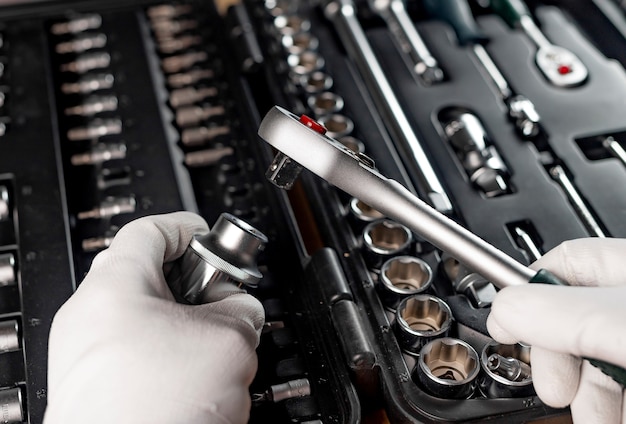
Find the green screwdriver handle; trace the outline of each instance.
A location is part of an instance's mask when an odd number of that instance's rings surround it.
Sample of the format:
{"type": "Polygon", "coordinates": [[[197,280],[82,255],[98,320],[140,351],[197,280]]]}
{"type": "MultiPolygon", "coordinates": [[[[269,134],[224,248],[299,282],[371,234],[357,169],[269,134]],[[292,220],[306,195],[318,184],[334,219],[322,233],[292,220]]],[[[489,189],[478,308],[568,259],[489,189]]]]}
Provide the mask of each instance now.
{"type": "Polygon", "coordinates": [[[487,41],[487,38],[480,29],[477,24],[467,0],[423,0],[423,4],[427,12],[434,18],[442,20],[452,26],[455,31],[460,44],[465,45],[470,44],[483,43],[487,41]]]}
{"type": "MultiPolygon", "coordinates": [[[[587,358],[583,358],[585,359],[594,366],[598,368],[604,373],[623,386],[626,387],[626,369],[620,367],[603,361],[587,358]]],[[[567,286],[567,284],[550,272],[541,268],[529,282],[532,283],[536,283],[567,286]]]]}
{"type": "Polygon", "coordinates": [[[512,27],[517,26],[522,17],[531,15],[529,10],[525,3],[521,0],[491,0],[490,3],[493,10],[498,14],[512,27]]]}

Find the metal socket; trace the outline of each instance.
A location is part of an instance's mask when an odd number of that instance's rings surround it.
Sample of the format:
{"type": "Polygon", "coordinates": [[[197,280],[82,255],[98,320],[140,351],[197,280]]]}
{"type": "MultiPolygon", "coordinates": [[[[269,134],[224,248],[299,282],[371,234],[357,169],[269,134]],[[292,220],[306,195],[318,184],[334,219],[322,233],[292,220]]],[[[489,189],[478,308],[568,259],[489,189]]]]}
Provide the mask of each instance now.
{"type": "Polygon", "coordinates": [[[298,81],[302,75],[306,75],[322,69],[325,64],[324,58],[316,52],[307,50],[297,54],[290,54],[287,58],[287,63],[292,73],[298,76],[298,81]]]}
{"type": "Polygon", "coordinates": [[[525,397],[534,395],[534,388],[532,382],[532,378],[530,358],[530,347],[522,344],[506,345],[494,341],[486,344],[481,353],[480,361],[483,372],[480,379],[480,390],[486,397],[495,398],[525,397]]]}
{"type": "Polygon", "coordinates": [[[497,293],[495,286],[480,275],[470,270],[456,259],[444,252],[442,259],[443,269],[450,280],[456,292],[465,295],[475,307],[481,308],[490,306],[494,299],[497,293]]]}
{"type": "Polygon", "coordinates": [[[409,251],[413,238],[411,231],[405,226],[387,218],[383,218],[372,222],[363,229],[362,236],[362,240],[364,257],[370,268],[379,269],[382,264],[391,257],[405,254],[409,251]]]}
{"type": "Polygon", "coordinates": [[[228,282],[255,288],[262,276],[257,266],[257,257],[264,248],[268,240],[265,235],[239,218],[227,213],[222,213],[211,230],[205,234],[198,234],[193,237],[188,247],[168,277],[168,281],[173,290],[180,294],[184,299],[193,304],[210,303],[210,289],[215,283],[228,282]]]}
{"type": "Polygon", "coordinates": [[[21,424],[24,420],[23,401],[21,389],[17,387],[0,390],[0,408],[2,412],[2,424],[21,424]]]}
{"type": "Polygon", "coordinates": [[[394,257],[388,260],[381,266],[379,278],[378,290],[379,296],[383,304],[390,310],[395,311],[399,303],[405,298],[413,295],[426,293],[430,288],[433,278],[433,273],[431,267],[423,260],[414,256],[403,255],[394,257]]]}
{"type": "Polygon", "coordinates": [[[393,326],[393,330],[399,345],[405,352],[415,355],[419,354],[422,347],[431,341],[435,339],[447,336],[451,328],[453,317],[450,307],[442,300],[434,296],[426,294],[417,294],[402,299],[397,306],[393,326]]]}
{"type": "Polygon", "coordinates": [[[384,219],[385,217],[382,213],[357,198],[354,197],[350,199],[349,208],[350,216],[355,220],[357,224],[363,223],[364,225],[372,222],[376,220],[384,219]]]}
{"type": "Polygon", "coordinates": [[[342,114],[333,113],[319,118],[317,121],[327,129],[326,135],[329,137],[338,139],[351,134],[354,129],[354,124],[352,120],[346,116],[342,114]]]}
{"type": "Polygon", "coordinates": [[[303,89],[307,93],[311,94],[323,91],[326,91],[332,88],[334,82],[331,76],[326,73],[322,71],[316,71],[309,74],[302,75],[299,80],[299,84],[303,89]]]}
{"type": "Polygon", "coordinates": [[[8,189],[5,185],[0,185],[0,221],[4,221],[9,219],[10,213],[10,197],[8,189]]]}
{"type": "Polygon", "coordinates": [[[307,98],[307,103],[312,112],[317,116],[321,116],[338,112],[342,110],[344,106],[344,101],[342,97],[332,92],[325,91],[318,93],[307,98]]]}
{"type": "Polygon", "coordinates": [[[360,140],[352,136],[344,136],[337,140],[346,147],[356,153],[365,153],[365,147],[364,143],[360,140]]]}
{"type": "Polygon", "coordinates": [[[480,370],[478,354],[467,342],[455,338],[445,337],[430,341],[421,349],[417,364],[413,372],[413,378],[418,381],[425,390],[437,397],[451,399],[465,399],[471,396],[475,391],[477,378],[480,370]]]}
{"type": "Polygon", "coordinates": [[[16,283],[15,257],[13,253],[2,253],[0,256],[0,287],[12,285],[16,283]]]}
{"type": "Polygon", "coordinates": [[[310,31],[311,27],[311,21],[297,14],[282,14],[275,17],[274,20],[274,26],[281,34],[285,35],[306,32],[310,31]]]}
{"type": "Polygon", "coordinates": [[[281,42],[286,51],[291,54],[299,54],[306,50],[313,51],[317,51],[319,44],[319,40],[309,32],[296,32],[298,33],[283,35],[281,39],[281,42]]]}
{"type": "Polygon", "coordinates": [[[12,320],[0,321],[0,353],[8,352],[20,349],[20,340],[18,320],[12,319],[12,320]]]}

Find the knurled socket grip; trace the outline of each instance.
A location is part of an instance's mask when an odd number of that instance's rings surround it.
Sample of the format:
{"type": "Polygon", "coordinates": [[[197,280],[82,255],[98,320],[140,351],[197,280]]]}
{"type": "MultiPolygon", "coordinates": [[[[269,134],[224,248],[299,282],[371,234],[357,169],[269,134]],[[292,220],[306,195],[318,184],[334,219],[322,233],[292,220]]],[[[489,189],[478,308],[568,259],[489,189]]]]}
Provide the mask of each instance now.
{"type": "Polygon", "coordinates": [[[263,233],[231,214],[222,213],[211,230],[207,233],[194,235],[185,252],[175,263],[172,271],[168,274],[167,279],[174,293],[190,303],[195,304],[208,303],[210,299],[210,288],[217,283],[229,282],[239,287],[243,286],[255,288],[262,277],[257,265],[257,258],[260,252],[264,249],[268,239],[263,233]]]}

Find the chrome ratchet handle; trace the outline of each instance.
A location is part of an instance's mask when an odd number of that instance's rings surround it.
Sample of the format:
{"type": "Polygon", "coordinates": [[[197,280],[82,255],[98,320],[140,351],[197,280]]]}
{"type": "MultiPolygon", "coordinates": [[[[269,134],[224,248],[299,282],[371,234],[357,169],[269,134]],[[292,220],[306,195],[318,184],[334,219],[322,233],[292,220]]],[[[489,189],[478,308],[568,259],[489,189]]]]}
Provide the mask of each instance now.
{"type": "Polygon", "coordinates": [[[514,285],[525,284],[535,277],[535,272],[477,236],[414,195],[397,181],[385,177],[376,171],[370,159],[347,148],[337,141],[321,133],[324,129],[306,125],[311,121],[305,121],[281,107],[275,106],[267,114],[261,123],[258,132],[259,136],[286,156],[338,188],[359,199],[388,217],[405,225],[422,237],[492,282],[499,288],[514,285]]]}

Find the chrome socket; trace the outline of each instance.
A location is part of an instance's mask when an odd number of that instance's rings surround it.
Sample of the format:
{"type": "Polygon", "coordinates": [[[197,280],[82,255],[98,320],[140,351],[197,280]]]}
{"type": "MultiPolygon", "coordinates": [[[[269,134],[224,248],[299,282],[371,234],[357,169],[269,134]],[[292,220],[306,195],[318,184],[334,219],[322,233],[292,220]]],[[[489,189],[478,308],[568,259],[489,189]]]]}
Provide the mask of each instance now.
{"type": "Polygon", "coordinates": [[[494,299],[497,293],[495,286],[480,275],[470,270],[448,254],[444,252],[442,256],[442,261],[444,270],[451,282],[456,292],[465,295],[475,307],[482,308],[490,306],[494,299]]]}
{"type": "Polygon", "coordinates": [[[335,113],[335,114],[326,115],[319,118],[318,121],[321,124],[327,129],[326,135],[329,137],[338,139],[347,136],[351,134],[354,129],[354,124],[351,119],[344,115],[335,113]]]}
{"type": "Polygon", "coordinates": [[[14,387],[0,390],[0,408],[2,412],[2,424],[22,424],[25,418],[24,414],[22,393],[20,387],[14,387]]]}
{"type": "Polygon", "coordinates": [[[302,75],[299,80],[299,84],[306,93],[312,94],[317,93],[322,91],[326,91],[332,88],[334,82],[331,76],[322,71],[316,71],[309,74],[302,75]]]}
{"type": "Polygon", "coordinates": [[[8,189],[5,185],[0,185],[0,221],[4,221],[9,219],[10,215],[10,197],[8,189]]]}
{"type": "Polygon", "coordinates": [[[485,345],[481,353],[480,361],[483,372],[480,379],[480,389],[483,394],[490,398],[500,398],[523,397],[531,396],[535,394],[532,382],[532,374],[530,360],[530,347],[521,344],[509,345],[500,344],[494,341],[485,345]]]}
{"type": "Polygon", "coordinates": [[[20,344],[19,325],[17,320],[13,319],[14,320],[0,321],[0,353],[8,352],[20,349],[20,344]]]}
{"type": "Polygon", "coordinates": [[[370,268],[375,269],[380,269],[381,265],[388,259],[394,256],[407,254],[413,241],[413,236],[410,230],[405,226],[389,219],[384,218],[372,222],[364,228],[361,236],[362,240],[364,258],[370,268]]]}
{"type": "Polygon", "coordinates": [[[16,284],[17,279],[16,275],[15,264],[15,257],[13,253],[2,253],[0,256],[0,287],[12,285],[16,284]]]}
{"type": "Polygon", "coordinates": [[[433,340],[425,345],[421,350],[416,366],[413,372],[413,379],[418,381],[424,389],[434,396],[449,399],[465,399],[471,396],[475,391],[480,368],[478,355],[474,348],[464,341],[454,338],[447,337],[433,340]]]}
{"type": "Polygon", "coordinates": [[[382,213],[373,208],[359,199],[355,197],[351,198],[348,206],[350,215],[353,219],[357,225],[362,226],[377,220],[384,219],[385,217],[382,213]]]}
{"type": "Polygon", "coordinates": [[[298,54],[290,54],[287,58],[287,63],[291,72],[296,76],[296,80],[300,80],[301,76],[309,74],[320,70],[325,66],[325,62],[324,58],[314,51],[304,51],[298,54]]]}
{"type": "Polygon", "coordinates": [[[405,298],[413,295],[426,293],[430,289],[433,279],[433,273],[431,267],[423,260],[413,256],[404,255],[394,257],[388,260],[381,266],[379,278],[379,284],[377,285],[379,296],[383,304],[391,311],[395,311],[399,303],[405,298]]]}
{"type": "Polygon", "coordinates": [[[319,40],[309,32],[299,32],[293,34],[283,35],[281,39],[281,43],[283,48],[290,54],[299,54],[305,51],[312,51],[316,52],[319,46],[319,40]]]}
{"type": "Polygon", "coordinates": [[[257,266],[257,257],[264,248],[268,240],[264,234],[235,216],[224,212],[218,219],[212,229],[207,234],[198,234],[194,236],[185,252],[175,265],[167,279],[172,289],[190,303],[195,304],[210,302],[210,288],[217,283],[227,282],[240,286],[255,288],[262,276],[257,266]]]}
{"type": "Polygon", "coordinates": [[[332,92],[325,91],[318,93],[307,98],[307,103],[312,112],[317,116],[321,116],[339,112],[344,108],[344,101],[342,97],[332,92]]]}
{"type": "Polygon", "coordinates": [[[414,355],[419,354],[423,346],[435,339],[447,336],[451,328],[453,319],[452,313],[448,305],[442,300],[434,296],[426,294],[418,294],[403,298],[398,304],[395,313],[395,319],[392,325],[393,330],[399,345],[404,352],[414,355]]]}

